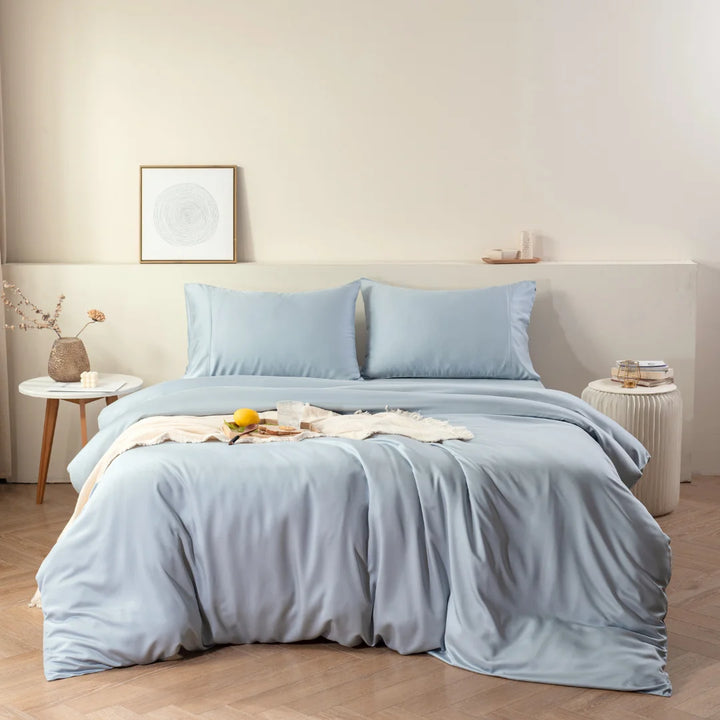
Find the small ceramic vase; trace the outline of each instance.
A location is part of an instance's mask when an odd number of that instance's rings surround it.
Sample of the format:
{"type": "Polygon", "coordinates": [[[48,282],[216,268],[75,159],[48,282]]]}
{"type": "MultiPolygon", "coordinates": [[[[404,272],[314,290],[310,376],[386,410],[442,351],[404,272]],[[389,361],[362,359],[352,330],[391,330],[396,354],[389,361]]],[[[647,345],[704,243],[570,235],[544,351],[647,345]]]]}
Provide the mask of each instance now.
{"type": "Polygon", "coordinates": [[[48,362],[48,375],[54,380],[60,382],[78,382],[82,373],[90,369],[89,359],[83,342],[77,337],[60,337],[53,342],[48,362]]]}

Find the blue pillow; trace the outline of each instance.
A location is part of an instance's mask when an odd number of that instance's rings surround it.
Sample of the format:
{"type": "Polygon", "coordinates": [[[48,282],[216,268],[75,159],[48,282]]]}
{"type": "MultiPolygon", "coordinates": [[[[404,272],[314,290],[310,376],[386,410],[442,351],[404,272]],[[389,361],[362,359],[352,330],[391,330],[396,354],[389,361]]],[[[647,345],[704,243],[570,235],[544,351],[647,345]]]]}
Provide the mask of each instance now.
{"type": "Polygon", "coordinates": [[[188,361],[186,377],[226,375],[264,375],[342,379],[360,379],[360,374],[357,360],[355,338],[355,309],[359,286],[359,280],[342,287],[311,292],[280,293],[230,290],[202,284],[185,284],[188,331],[188,361]]]}
{"type": "Polygon", "coordinates": [[[425,378],[468,378],[539,379],[530,359],[527,330],[536,290],[534,281],[525,281],[510,285],[479,289],[444,291],[401,288],[362,279],[362,288],[368,333],[368,349],[363,375],[368,378],[406,377],[425,378]]]}

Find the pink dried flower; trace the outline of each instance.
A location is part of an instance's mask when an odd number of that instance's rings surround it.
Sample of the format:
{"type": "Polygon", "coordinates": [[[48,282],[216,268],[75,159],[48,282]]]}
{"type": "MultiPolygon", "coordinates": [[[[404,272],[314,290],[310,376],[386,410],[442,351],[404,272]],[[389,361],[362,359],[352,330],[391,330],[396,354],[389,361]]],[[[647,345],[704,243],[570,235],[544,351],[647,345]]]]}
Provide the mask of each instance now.
{"type": "Polygon", "coordinates": [[[96,309],[90,309],[87,314],[90,318],[90,321],[86,323],[76,335],[77,338],[87,326],[95,323],[96,322],[104,322],[106,318],[105,314],[101,311],[96,309]]]}

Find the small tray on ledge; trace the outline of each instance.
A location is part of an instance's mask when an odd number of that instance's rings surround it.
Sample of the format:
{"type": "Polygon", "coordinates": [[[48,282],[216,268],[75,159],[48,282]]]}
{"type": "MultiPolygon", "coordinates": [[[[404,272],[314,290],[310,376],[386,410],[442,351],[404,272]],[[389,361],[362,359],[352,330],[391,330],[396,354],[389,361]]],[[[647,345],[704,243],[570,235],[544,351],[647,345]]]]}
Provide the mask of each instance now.
{"type": "Polygon", "coordinates": [[[537,263],[541,261],[541,258],[536,257],[527,259],[495,259],[484,257],[482,257],[483,262],[490,264],[526,264],[537,263]]]}

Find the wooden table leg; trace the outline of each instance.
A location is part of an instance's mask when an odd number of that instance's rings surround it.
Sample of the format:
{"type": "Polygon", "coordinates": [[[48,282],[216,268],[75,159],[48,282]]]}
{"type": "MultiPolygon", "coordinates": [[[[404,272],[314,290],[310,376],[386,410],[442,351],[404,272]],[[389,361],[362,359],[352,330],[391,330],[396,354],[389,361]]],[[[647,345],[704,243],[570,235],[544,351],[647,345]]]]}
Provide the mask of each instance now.
{"type": "Polygon", "coordinates": [[[54,435],[59,404],[59,399],[53,398],[46,399],[46,408],[43,432],[36,499],[36,504],[40,504],[43,502],[48,470],[54,435]]]}
{"type": "Polygon", "coordinates": [[[118,396],[116,395],[112,395],[114,396],[107,396],[106,399],[106,405],[109,405],[118,400],[118,396]]]}
{"type": "Polygon", "coordinates": [[[78,402],[80,414],[81,443],[82,448],[87,444],[88,440],[87,432],[86,411],[86,405],[88,401],[83,400],[79,400],[78,402]]]}

